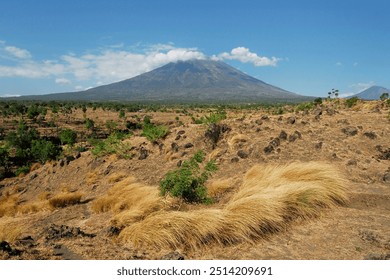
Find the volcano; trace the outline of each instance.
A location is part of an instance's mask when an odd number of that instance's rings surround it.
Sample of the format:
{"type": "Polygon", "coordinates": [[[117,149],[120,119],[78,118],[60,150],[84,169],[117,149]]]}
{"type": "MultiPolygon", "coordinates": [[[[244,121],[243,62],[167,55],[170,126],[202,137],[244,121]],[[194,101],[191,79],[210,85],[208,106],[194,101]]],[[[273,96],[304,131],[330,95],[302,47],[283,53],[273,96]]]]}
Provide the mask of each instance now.
{"type": "Polygon", "coordinates": [[[266,83],[244,73],[221,61],[207,60],[190,60],[184,61],[172,62],[148,72],[135,77],[118,82],[89,89],[84,91],[76,92],[60,93],[37,96],[31,96],[27,99],[62,100],[105,101],[157,102],[201,103],[214,102],[297,102],[310,99],[310,97],[302,96],[266,83]]]}

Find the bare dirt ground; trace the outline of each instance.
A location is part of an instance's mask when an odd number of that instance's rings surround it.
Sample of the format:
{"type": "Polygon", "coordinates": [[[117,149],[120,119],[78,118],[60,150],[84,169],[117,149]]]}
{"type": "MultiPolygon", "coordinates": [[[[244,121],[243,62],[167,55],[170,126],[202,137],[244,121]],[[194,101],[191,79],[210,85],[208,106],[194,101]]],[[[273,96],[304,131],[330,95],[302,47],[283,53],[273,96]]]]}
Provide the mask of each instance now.
{"type": "MultiPolygon", "coordinates": [[[[155,143],[151,143],[137,131],[128,141],[132,146],[133,159],[122,159],[114,155],[97,158],[92,155],[90,151],[82,152],[79,157],[71,161],[57,161],[38,166],[24,177],[10,178],[0,181],[0,195],[18,194],[18,204],[22,205],[30,201],[41,201],[45,194],[55,195],[64,191],[82,193],[81,203],[64,207],[0,217],[0,235],[8,237],[9,242],[2,243],[0,250],[0,259],[160,259],[164,258],[207,259],[390,259],[390,131],[389,110],[382,102],[363,102],[351,108],[330,104],[304,112],[288,112],[277,116],[263,110],[230,110],[222,122],[230,128],[221,134],[220,140],[214,146],[205,135],[208,126],[204,124],[193,124],[189,116],[175,111],[161,112],[137,112],[138,116],[150,115],[153,122],[168,125],[170,131],[166,138],[155,143]],[[111,211],[96,214],[91,207],[93,201],[105,194],[116,183],[132,175],[138,182],[157,188],[160,181],[168,171],[176,168],[179,161],[186,160],[199,149],[205,150],[207,158],[215,159],[218,165],[218,171],[209,181],[229,179],[233,191],[242,181],[244,174],[255,164],[267,165],[273,163],[282,164],[294,161],[304,162],[319,161],[334,165],[348,180],[348,203],[344,206],[324,210],[319,217],[308,220],[295,220],[282,231],[249,242],[239,242],[233,245],[211,244],[197,249],[183,248],[157,250],[145,247],[141,248],[117,241],[110,221],[114,215],[111,211]]],[[[103,126],[105,121],[111,119],[117,120],[117,113],[98,111],[87,111],[88,117],[95,120],[97,125],[103,126]]],[[[76,111],[67,123],[63,119],[63,125],[82,130],[76,123],[82,123],[82,111],[76,111]]],[[[126,117],[129,121],[135,113],[127,113],[126,117]]],[[[193,111],[194,116],[206,113],[199,111],[193,111]]],[[[207,207],[199,205],[187,207],[207,207]]],[[[217,199],[226,199],[223,195],[217,199]]]]}

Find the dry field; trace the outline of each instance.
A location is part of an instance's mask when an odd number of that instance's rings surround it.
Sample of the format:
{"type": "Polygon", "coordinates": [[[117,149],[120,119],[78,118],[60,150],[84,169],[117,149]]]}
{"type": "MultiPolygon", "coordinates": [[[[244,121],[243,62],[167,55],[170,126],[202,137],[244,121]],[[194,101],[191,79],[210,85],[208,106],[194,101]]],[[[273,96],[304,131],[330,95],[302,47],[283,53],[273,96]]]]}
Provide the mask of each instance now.
{"type": "MultiPolygon", "coordinates": [[[[169,135],[153,144],[136,130],[132,136],[124,140],[130,147],[131,159],[114,155],[96,157],[89,151],[82,152],[73,160],[53,161],[33,166],[27,175],[4,179],[0,183],[0,259],[271,259],[390,259],[390,129],[389,108],[383,101],[360,102],[351,108],[345,107],[342,103],[326,102],[320,107],[298,112],[287,106],[279,115],[263,109],[227,110],[227,117],[218,124],[224,127],[210,136],[208,124],[194,124],[187,111],[170,109],[163,112],[148,112],[126,113],[125,119],[119,119],[117,112],[87,109],[87,116],[95,121],[96,126],[103,127],[107,120],[114,120],[124,127],[124,121],[150,115],[153,122],[169,127],[169,135]],[[216,161],[219,170],[207,181],[208,194],[214,199],[212,204],[190,204],[180,199],[160,195],[158,185],[167,172],[174,169],[198,150],[204,150],[207,159],[216,161]]],[[[83,111],[77,110],[67,117],[48,114],[47,118],[55,117],[62,127],[72,128],[83,135],[83,111]]],[[[210,113],[204,109],[192,109],[191,113],[197,118],[210,113]]],[[[13,120],[3,118],[0,123],[4,127],[9,126],[13,120]]],[[[52,128],[40,128],[41,134],[51,135],[52,128]]]]}

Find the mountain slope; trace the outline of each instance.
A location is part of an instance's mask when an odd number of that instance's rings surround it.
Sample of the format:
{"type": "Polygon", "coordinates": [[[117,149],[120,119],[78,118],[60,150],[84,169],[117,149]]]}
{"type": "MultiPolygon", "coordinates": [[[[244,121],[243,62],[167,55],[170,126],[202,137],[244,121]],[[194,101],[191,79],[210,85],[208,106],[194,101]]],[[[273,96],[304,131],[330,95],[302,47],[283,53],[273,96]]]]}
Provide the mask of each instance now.
{"type": "Polygon", "coordinates": [[[77,100],[100,101],[139,101],[162,102],[208,102],[212,101],[223,102],[247,102],[300,101],[309,99],[311,98],[298,95],[268,84],[252,77],[220,61],[206,60],[192,60],[190,61],[182,61],[171,63],[133,78],[107,85],[101,86],[80,92],[62,93],[43,96],[35,96],[35,98],[50,100],[77,100]]]}
{"type": "Polygon", "coordinates": [[[390,90],[386,88],[379,86],[373,86],[353,96],[363,99],[370,100],[378,100],[383,93],[390,93],[390,90]]]}

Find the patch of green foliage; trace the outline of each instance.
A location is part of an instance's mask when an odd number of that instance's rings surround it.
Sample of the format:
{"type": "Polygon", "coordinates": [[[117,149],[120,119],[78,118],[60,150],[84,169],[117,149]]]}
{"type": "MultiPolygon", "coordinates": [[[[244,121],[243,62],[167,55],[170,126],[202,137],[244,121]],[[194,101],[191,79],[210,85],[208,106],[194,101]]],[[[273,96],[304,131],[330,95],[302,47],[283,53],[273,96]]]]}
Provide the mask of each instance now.
{"type": "Polygon", "coordinates": [[[145,116],[143,121],[142,130],[143,128],[141,135],[142,136],[146,137],[149,141],[154,142],[156,142],[158,139],[163,138],[167,135],[169,130],[166,126],[152,124],[150,117],[146,116],[145,116]]]}
{"type": "Polygon", "coordinates": [[[56,145],[49,141],[42,139],[38,140],[34,140],[32,141],[31,150],[31,154],[35,160],[36,160],[43,164],[47,161],[51,159],[56,159],[57,156],[61,153],[61,149],[56,145]]]}
{"type": "Polygon", "coordinates": [[[312,102],[305,102],[298,104],[295,108],[295,112],[306,111],[308,111],[314,108],[314,103],[312,102]]]}
{"type": "Polygon", "coordinates": [[[353,98],[349,98],[345,100],[345,103],[348,108],[350,108],[354,106],[360,99],[357,97],[351,97],[353,98]]]}
{"type": "Polygon", "coordinates": [[[18,176],[21,174],[25,174],[29,173],[30,169],[30,164],[28,164],[23,166],[22,166],[18,168],[15,172],[15,175],[18,176]]]}
{"type": "Polygon", "coordinates": [[[192,118],[193,122],[196,124],[214,124],[218,123],[223,120],[226,119],[227,115],[225,111],[223,110],[218,110],[220,111],[210,113],[208,116],[202,116],[201,118],[197,119],[193,117],[192,118]]]}
{"type": "Polygon", "coordinates": [[[200,165],[204,162],[205,156],[204,151],[198,151],[190,160],[184,161],[180,167],[176,170],[168,172],[165,177],[160,183],[160,191],[162,195],[166,195],[168,193],[175,197],[179,197],[190,203],[198,202],[203,203],[211,203],[211,199],[207,196],[207,188],[205,187],[205,183],[212,174],[216,172],[217,168],[215,161],[209,161],[202,169],[200,165]]]}
{"type": "Polygon", "coordinates": [[[76,142],[77,137],[77,133],[73,130],[69,129],[64,129],[59,133],[59,137],[61,142],[63,145],[67,144],[71,146],[73,146],[76,142]]]}
{"type": "Polygon", "coordinates": [[[129,136],[129,134],[125,134],[116,132],[109,135],[106,139],[102,140],[98,139],[90,139],[89,141],[93,147],[91,151],[94,156],[98,157],[105,156],[111,154],[116,154],[122,158],[129,159],[133,156],[130,152],[131,148],[131,145],[122,141],[125,138],[129,136]]]}

